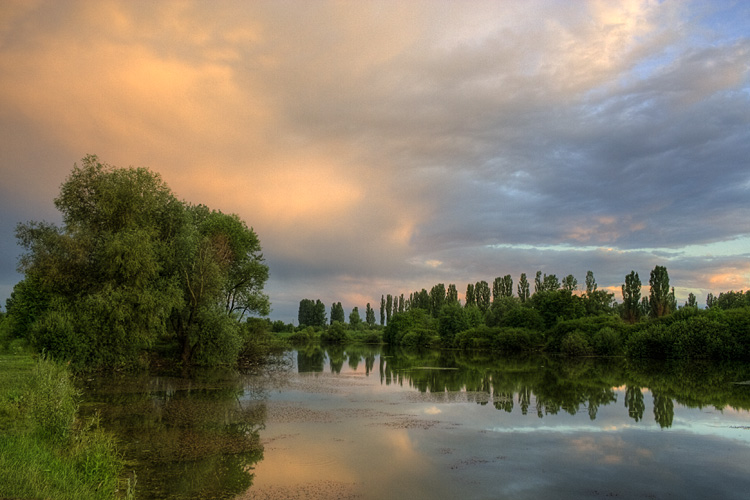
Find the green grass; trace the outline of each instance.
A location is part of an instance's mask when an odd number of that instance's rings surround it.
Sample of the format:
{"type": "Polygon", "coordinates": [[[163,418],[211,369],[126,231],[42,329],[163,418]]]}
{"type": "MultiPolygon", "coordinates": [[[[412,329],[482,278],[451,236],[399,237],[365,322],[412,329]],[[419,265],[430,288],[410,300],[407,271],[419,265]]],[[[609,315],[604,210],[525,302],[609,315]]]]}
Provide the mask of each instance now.
{"type": "Polygon", "coordinates": [[[0,498],[49,499],[111,499],[116,497],[122,465],[113,437],[101,429],[96,418],[83,422],[76,418],[78,395],[66,367],[42,358],[35,360],[29,353],[0,355],[0,479],[0,498]]]}

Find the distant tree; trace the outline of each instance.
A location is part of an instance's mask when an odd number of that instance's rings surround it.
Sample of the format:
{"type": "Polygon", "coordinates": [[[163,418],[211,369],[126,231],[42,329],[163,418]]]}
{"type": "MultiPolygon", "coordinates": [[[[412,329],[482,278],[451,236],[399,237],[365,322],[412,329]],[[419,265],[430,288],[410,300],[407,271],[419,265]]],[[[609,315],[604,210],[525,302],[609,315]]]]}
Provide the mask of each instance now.
{"type": "Polygon", "coordinates": [[[442,307],[438,318],[438,331],[444,346],[449,347],[452,345],[456,334],[468,329],[470,327],[467,315],[466,310],[456,302],[449,302],[442,307]]]}
{"type": "Polygon", "coordinates": [[[429,312],[430,310],[431,303],[429,294],[426,289],[423,288],[422,290],[414,294],[414,301],[412,304],[412,309],[421,309],[425,311],[429,312]]]}
{"type": "Polygon", "coordinates": [[[534,285],[534,292],[535,294],[540,292],[543,291],[542,273],[541,271],[537,271],[535,276],[534,285]]]}
{"type": "Polygon", "coordinates": [[[375,314],[373,309],[371,308],[370,303],[366,303],[366,322],[369,327],[371,327],[375,325],[375,314]]]}
{"type": "Polygon", "coordinates": [[[355,306],[349,316],[349,322],[350,326],[354,329],[358,328],[361,322],[361,318],[359,314],[358,307],[355,306]]]}
{"type": "Polygon", "coordinates": [[[390,322],[390,321],[392,314],[393,299],[391,294],[387,294],[386,299],[386,322],[390,322]]]}
{"type": "Polygon", "coordinates": [[[341,302],[338,302],[331,305],[330,322],[332,324],[336,321],[343,323],[345,322],[345,313],[341,302]]]}
{"type": "Polygon", "coordinates": [[[402,313],[405,312],[405,303],[404,294],[400,294],[399,297],[398,309],[398,313],[402,313]]]}
{"type": "Polygon", "coordinates": [[[458,293],[455,284],[449,284],[447,289],[446,298],[446,303],[458,303],[458,293]]]}
{"type": "Polygon", "coordinates": [[[496,277],[493,282],[492,291],[492,296],[493,303],[500,298],[505,297],[511,297],[513,293],[513,284],[512,279],[510,275],[506,275],[502,277],[496,277]]]}
{"type": "Polygon", "coordinates": [[[695,295],[691,291],[688,295],[688,299],[685,304],[685,307],[697,308],[697,299],[695,295]]]}
{"type": "Polygon", "coordinates": [[[589,269],[587,272],[585,283],[586,281],[586,292],[589,297],[595,292],[596,292],[598,287],[596,281],[594,277],[594,273],[589,269]]]}
{"type": "Polygon", "coordinates": [[[666,267],[658,265],[651,271],[649,283],[651,288],[649,297],[650,313],[651,317],[658,318],[666,315],[672,312],[672,300],[670,296],[669,276],[666,267]]]}
{"type": "Polygon", "coordinates": [[[647,317],[650,315],[651,309],[650,302],[648,297],[642,297],[639,309],[639,313],[640,317],[647,317]]]}
{"type": "Polygon", "coordinates": [[[501,291],[500,297],[513,297],[513,281],[511,276],[512,275],[508,274],[502,277],[500,292],[501,291]]]}
{"type": "Polygon", "coordinates": [[[562,284],[562,289],[572,292],[577,290],[577,280],[571,273],[563,279],[562,284]]]}
{"type": "Polygon", "coordinates": [[[301,299],[298,312],[298,322],[300,326],[325,326],[326,322],[326,318],[325,305],[318,299],[314,300],[310,299],[301,299]]]}
{"type": "Polygon", "coordinates": [[[489,285],[486,281],[482,280],[475,284],[475,298],[477,306],[482,313],[486,312],[489,308],[491,304],[491,291],[489,285]]]}
{"type": "Polygon", "coordinates": [[[501,298],[501,283],[502,279],[501,277],[497,277],[493,280],[492,289],[492,298],[493,304],[500,296],[501,298]]]}
{"type": "Polygon", "coordinates": [[[381,296],[380,309],[380,326],[384,326],[386,318],[385,313],[386,302],[385,298],[382,294],[381,296]]]}
{"type": "Polygon", "coordinates": [[[519,301],[523,303],[529,299],[530,293],[530,286],[525,273],[522,273],[520,277],[517,289],[519,301]]]}
{"type": "MultiPolygon", "coordinates": [[[[549,275],[545,275],[542,284],[542,289],[545,291],[555,291],[560,289],[561,287],[560,283],[558,279],[555,274],[549,275]]],[[[577,286],[577,281],[576,284],[577,286]]]]}
{"type": "Polygon", "coordinates": [[[715,299],[714,294],[709,292],[707,295],[706,302],[706,307],[710,309],[711,308],[715,305],[715,299]]]}
{"type": "Polygon", "coordinates": [[[430,292],[430,313],[434,316],[432,317],[437,317],[441,309],[445,302],[446,298],[446,289],[444,283],[440,283],[433,286],[430,292]]]}
{"type": "Polygon", "coordinates": [[[634,323],[639,319],[640,315],[641,289],[641,282],[638,275],[635,271],[631,271],[631,273],[625,277],[625,282],[622,286],[622,295],[623,299],[622,308],[622,316],[625,321],[629,323],[634,323]]]}
{"type": "Polygon", "coordinates": [[[468,283],[465,298],[465,307],[476,306],[475,288],[474,284],[468,283]]]}

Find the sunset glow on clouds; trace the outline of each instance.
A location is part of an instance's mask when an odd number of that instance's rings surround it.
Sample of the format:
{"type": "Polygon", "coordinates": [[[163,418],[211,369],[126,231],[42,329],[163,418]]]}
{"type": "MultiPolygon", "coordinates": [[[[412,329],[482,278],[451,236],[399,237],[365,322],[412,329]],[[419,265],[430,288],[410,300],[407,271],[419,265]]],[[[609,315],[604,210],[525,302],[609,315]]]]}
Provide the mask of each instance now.
{"type": "Polygon", "coordinates": [[[381,294],[406,293],[439,283],[455,283],[462,293],[467,283],[508,274],[574,274],[581,283],[590,268],[601,286],[617,290],[631,269],[646,283],[654,265],[666,265],[680,302],[692,291],[702,305],[706,293],[750,288],[750,37],[750,7],[743,2],[613,1],[582,2],[322,1],[211,2],[21,1],[0,3],[0,235],[0,304],[20,277],[14,270],[20,253],[12,233],[17,221],[59,219],[51,202],[75,162],[90,153],[115,166],[144,166],[160,173],[178,197],[240,215],[258,232],[272,276],[267,287],[276,319],[293,320],[301,297],[344,302],[344,309],[378,307],[381,294]]]}

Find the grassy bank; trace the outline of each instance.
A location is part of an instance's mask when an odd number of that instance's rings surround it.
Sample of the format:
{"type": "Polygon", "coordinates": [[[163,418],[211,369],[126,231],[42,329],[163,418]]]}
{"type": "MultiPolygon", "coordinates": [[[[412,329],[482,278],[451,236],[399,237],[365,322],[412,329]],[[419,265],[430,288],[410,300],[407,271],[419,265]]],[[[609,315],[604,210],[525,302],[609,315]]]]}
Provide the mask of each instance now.
{"type": "Polygon", "coordinates": [[[16,351],[12,354],[0,354],[0,479],[0,498],[49,499],[108,499],[132,496],[118,478],[123,465],[115,447],[114,439],[99,427],[96,418],[86,421],[77,418],[78,394],[73,384],[67,367],[42,358],[35,359],[29,354],[16,351]]]}

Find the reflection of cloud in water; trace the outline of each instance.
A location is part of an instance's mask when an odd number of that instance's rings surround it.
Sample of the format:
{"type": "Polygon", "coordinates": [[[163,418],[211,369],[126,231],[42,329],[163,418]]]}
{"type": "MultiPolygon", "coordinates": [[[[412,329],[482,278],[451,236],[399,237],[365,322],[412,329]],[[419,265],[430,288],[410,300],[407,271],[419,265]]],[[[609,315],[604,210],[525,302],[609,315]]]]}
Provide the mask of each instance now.
{"type": "Polygon", "coordinates": [[[442,413],[442,410],[441,410],[435,406],[431,406],[431,407],[425,409],[424,412],[427,414],[432,415],[436,415],[442,413]]]}

